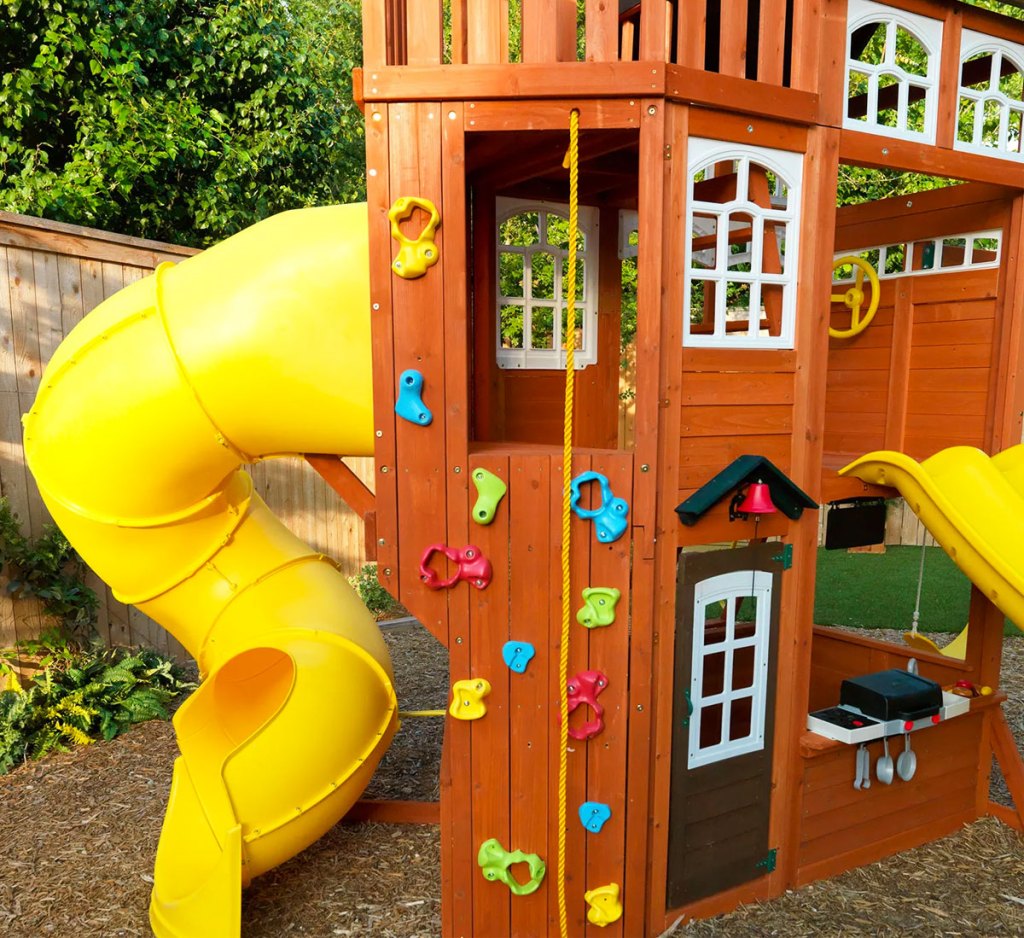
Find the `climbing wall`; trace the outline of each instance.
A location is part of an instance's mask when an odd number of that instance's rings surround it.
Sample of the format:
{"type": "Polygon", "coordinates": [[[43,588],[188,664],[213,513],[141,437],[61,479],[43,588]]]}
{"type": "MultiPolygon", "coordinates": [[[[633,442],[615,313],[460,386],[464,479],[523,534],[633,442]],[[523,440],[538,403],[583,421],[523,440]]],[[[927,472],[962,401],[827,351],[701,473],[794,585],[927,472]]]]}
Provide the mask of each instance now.
{"type": "MultiPolygon", "coordinates": [[[[461,106],[422,103],[367,106],[368,199],[370,208],[377,453],[376,494],[379,571],[384,583],[450,651],[450,676],[454,686],[442,762],[442,851],[443,931],[455,935],[545,934],[557,932],[558,775],[560,742],[558,661],[561,630],[561,506],[564,481],[561,448],[471,443],[468,438],[467,231],[461,106]],[[441,218],[433,233],[432,206],[441,218]]],[[[569,740],[565,878],[571,933],[597,935],[599,927],[586,919],[617,919],[619,901],[612,884],[629,894],[624,877],[630,531],[601,544],[593,520],[572,515],[571,608],[594,627],[572,622],[568,673],[576,702],[568,725],[582,738],[569,740]]],[[[594,471],[603,477],[578,485],[578,507],[585,513],[632,500],[632,454],[592,450],[573,457],[572,478],[594,471]]],[[[611,921],[600,934],[622,935],[621,921],[611,921]]]]}

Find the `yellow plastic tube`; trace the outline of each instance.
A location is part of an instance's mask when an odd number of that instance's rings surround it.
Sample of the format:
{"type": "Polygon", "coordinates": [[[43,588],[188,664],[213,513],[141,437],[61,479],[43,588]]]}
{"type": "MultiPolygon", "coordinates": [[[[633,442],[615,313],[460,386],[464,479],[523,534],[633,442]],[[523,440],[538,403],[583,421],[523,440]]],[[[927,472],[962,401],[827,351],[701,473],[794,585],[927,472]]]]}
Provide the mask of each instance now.
{"type": "Polygon", "coordinates": [[[174,634],[197,659],[205,681],[174,717],[180,751],[156,859],[150,920],[159,938],[216,938],[240,934],[241,886],[304,849],[340,820],[362,792],[398,726],[391,663],[379,628],[333,563],[293,537],[257,496],[240,465],[272,456],[314,452],[369,456],[373,451],[371,368],[366,206],[351,205],[293,211],[269,219],[176,266],[166,265],[105,301],[70,333],[50,361],[25,426],[25,453],[47,506],[76,549],[122,600],[136,605],[174,634]]]}
{"type": "Polygon", "coordinates": [[[941,451],[920,463],[904,454],[892,451],[871,452],[840,470],[840,475],[850,475],[869,483],[895,487],[960,569],[1019,629],[1024,625],[1024,562],[1020,548],[1024,541],[1024,445],[1015,446],[992,457],[973,447],[952,447],[941,451]]]}

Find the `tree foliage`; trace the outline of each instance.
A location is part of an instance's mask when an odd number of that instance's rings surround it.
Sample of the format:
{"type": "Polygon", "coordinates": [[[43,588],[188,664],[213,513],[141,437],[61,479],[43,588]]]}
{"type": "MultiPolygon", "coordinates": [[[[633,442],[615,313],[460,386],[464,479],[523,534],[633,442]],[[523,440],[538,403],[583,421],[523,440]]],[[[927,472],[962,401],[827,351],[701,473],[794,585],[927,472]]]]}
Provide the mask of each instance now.
{"type": "Polygon", "coordinates": [[[277,211],[303,205],[352,200],[363,194],[362,119],[351,101],[351,69],[359,56],[360,4],[352,0],[320,5],[312,0],[245,0],[215,3],[198,0],[0,0],[0,208],[137,235],[198,245],[211,243],[277,211]]]}

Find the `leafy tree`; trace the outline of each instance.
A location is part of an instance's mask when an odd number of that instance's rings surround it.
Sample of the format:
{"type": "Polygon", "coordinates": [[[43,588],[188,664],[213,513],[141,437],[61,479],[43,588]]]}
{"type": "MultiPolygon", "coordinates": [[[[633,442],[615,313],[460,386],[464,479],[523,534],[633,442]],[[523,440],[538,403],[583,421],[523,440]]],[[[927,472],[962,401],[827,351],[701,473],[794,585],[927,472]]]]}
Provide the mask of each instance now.
{"type": "Polygon", "coordinates": [[[201,0],[0,0],[0,208],[152,238],[205,245],[277,211],[308,204],[353,200],[363,193],[362,120],[351,101],[350,73],[359,56],[359,2],[344,0],[328,5],[305,0],[244,0],[218,3],[201,0]]]}

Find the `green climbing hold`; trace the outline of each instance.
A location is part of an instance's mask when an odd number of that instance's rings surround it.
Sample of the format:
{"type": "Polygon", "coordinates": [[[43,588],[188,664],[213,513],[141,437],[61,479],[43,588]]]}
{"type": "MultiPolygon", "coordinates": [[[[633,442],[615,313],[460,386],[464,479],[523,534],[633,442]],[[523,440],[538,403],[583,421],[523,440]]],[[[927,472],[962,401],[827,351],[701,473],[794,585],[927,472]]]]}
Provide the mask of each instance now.
{"type": "Polygon", "coordinates": [[[478,864],[481,868],[485,879],[505,883],[513,894],[520,896],[532,894],[540,887],[546,872],[546,865],[537,854],[527,854],[519,850],[510,852],[505,850],[497,839],[491,838],[482,844],[478,853],[478,864]],[[525,883],[518,882],[510,872],[509,866],[522,862],[527,863],[531,878],[525,883]]]}
{"type": "Polygon", "coordinates": [[[620,589],[609,587],[593,587],[583,589],[582,593],[584,604],[577,613],[577,621],[582,625],[588,628],[611,625],[615,620],[615,613],[616,605],[621,596],[620,589]]]}
{"type": "Polygon", "coordinates": [[[472,473],[472,478],[478,492],[478,497],[472,512],[473,520],[480,525],[489,525],[494,519],[497,507],[507,490],[506,484],[496,475],[483,468],[475,468],[472,473]]]}

